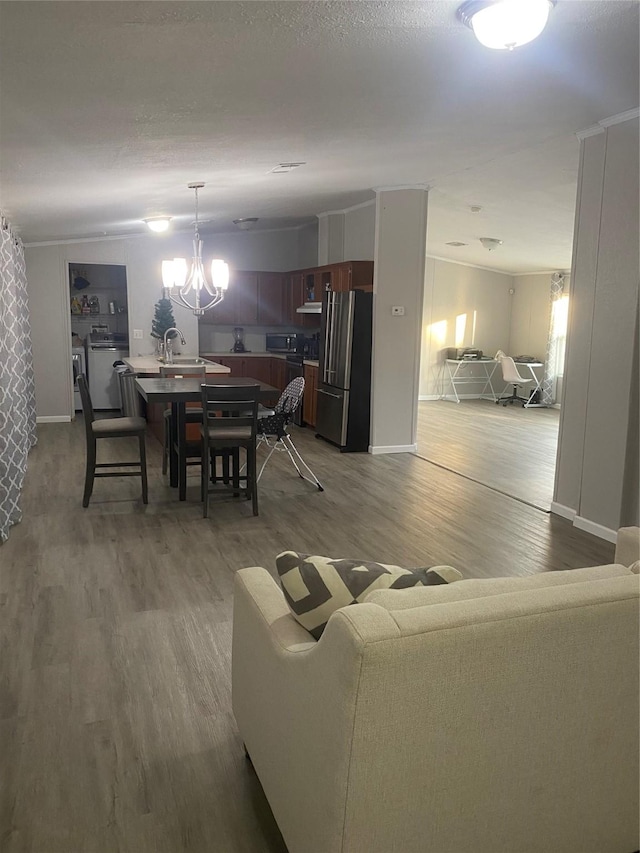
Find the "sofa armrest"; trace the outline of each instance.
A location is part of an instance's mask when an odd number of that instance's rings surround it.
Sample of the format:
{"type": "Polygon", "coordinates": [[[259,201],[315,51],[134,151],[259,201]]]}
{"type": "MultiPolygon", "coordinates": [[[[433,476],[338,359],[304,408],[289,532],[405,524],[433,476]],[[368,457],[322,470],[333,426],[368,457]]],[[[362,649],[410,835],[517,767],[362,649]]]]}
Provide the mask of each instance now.
{"type": "Polygon", "coordinates": [[[297,652],[304,651],[316,645],[316,640],[295,619],[291,614],[282,591],[266,569],[259,567],[241,569],[236,574],[235,595],[248,598],[254,604],[269,630],[275,642],[284,649],[297,652]]]}
{"type": "Polygon", "coordinates": [[[615,555],[614,562],[629,567],[634,563],[640,559],[640,528],[636,527],[624,527],[619,529],[617,534],[615,555]]]}

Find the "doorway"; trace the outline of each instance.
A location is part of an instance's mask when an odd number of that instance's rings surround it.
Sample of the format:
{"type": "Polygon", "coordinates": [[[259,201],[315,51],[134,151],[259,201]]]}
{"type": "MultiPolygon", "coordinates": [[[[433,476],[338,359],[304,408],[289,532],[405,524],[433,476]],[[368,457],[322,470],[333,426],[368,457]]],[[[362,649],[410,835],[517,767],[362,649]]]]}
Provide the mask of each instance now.
{"type": "Polygon", "coordinates": [[[90,389],[95,405],[103,397],[117,403],[117,387],[111,364],[124,353],[128,354],[128,306],[126,266],[119,264],[103,264],[68,262],[68,278],[71,325],[71,345],[70,360],[73,376],[73,400],[74,412],[80,412],[82,407],[76,379],[79,371],[84,372],[88,379],[90,389]],[[100,364],[92,357],[91,334],[113,335],[119,342],[119,350],[109,359],[110,353],[105,350],[100,364]],[[106,370],[101,366],[102,362],[108,363],[106,370]]]}
{"type": "Polygon", "coordinates": [[[416,440],[417,456],[542,510],[549,512],[553,498],[568,307],[568,274],[555,274],[563,287],[558,298],[552,298],[553,286],[551,273],[515,276],[428,258],[424,307],[420,381],[416,440]],[[520,392],[526,396],[540,383],[537,405],[525,408],[520,404],[496,405],[496,399],[512,394],[512,387],[503,380],[500,363],[494,358],[500,349],[513,357],[526,358],[517,370],[525,381],[520,392]]]}

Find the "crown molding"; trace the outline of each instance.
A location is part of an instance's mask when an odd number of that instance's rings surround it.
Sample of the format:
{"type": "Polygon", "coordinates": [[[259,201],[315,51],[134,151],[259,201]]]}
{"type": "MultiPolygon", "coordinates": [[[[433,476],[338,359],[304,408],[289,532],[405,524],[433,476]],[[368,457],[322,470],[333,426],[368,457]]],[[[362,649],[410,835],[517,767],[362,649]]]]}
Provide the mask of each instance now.
{"type": "Polygon", "coordinates": [[[373,187],[372,190],[378,194],[382,192],[404,190],[421,190],[428,191],[432,188],[430,184],[426,183],[415,183],[417,184],[395,185],[373,187]]]}
{"type": "Polygon", "coordinates": [[[325,217],[331,215],[346,214],[356,210],[375,205],[375,199],[370,199],[370,200],[341,209],[326,211],[315,215],[319,218],[325,217]]]}
{"type": "Polygon", "coordinates": [[[576,137],[580,140],[605,132],[608,127],[636,119],[640,118],[640,108],[634,108],[601,120],[597,124],[583,130],[576,132],[576,137]]]}
{"type": "Polygon", "coordinates": [[[605,128],[609,127],[613,125],[640,118],[640,108],[635,108],[602,120],[598,124],[605,128]]]}

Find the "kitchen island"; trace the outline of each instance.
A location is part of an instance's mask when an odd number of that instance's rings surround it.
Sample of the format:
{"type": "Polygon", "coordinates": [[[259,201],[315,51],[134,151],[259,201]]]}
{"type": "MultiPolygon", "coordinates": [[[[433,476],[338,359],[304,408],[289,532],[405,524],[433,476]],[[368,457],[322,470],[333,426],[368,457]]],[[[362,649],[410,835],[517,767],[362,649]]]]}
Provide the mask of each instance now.
{"type": "MultiPolygon", "coordinates": [[[[122,359],[124,363],[140,377],[159,377],[162,364],[153,354],[145,356],[129,357],[122,359]]],[[[165,416],[165,405],[157,402],[146,403],[146,410],[145,415],[148,425],[149,432],[155,436],[160,443],[164,444],[165,416]]],[[[206,372],[207,382],[213,382],[216,375],[229,375],[231,371],[229,367],[214,361],[195,356],[191,362],[185,363],[187,356],[176,355],[177,362],[172,366],[181,367],[188,373],[189,366],[193,366],[196,359],[203,361],[206,372]]],[[[187,428],[187,440],[199,440],[199,425],[189,424],[187,428]]]]}
{"type": "MultiPolygon", "coordinates": [[[[121,359],[128,366],[137,374],[141,376],[159,376],[160,372],[160,367],[164,365],[153,355],[130,357],[121,359]]],[[[193,359],[200,358],[205,362],[205,367],[207,375],[212,374],[228,374],[231,372],[229,367],[212,360],[199,356],[193,356],[193,359]]],[[[175,357],[178,360],[174,366],[179,366],[183,364],[187,370],[186,356],[179,355],[175,357]]],[[[193,361],[189,363],[193,366],[193,361]]]]}

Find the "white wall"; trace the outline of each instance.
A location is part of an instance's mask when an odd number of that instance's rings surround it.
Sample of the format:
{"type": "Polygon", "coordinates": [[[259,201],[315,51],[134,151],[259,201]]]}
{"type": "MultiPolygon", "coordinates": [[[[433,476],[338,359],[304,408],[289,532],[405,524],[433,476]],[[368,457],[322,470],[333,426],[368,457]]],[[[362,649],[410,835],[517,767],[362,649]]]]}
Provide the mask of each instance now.
{"type": "Polygon", "coordinates": [[[344,260],[374,260],[375,229],[375,218],[376,208],[375,199],[365,206],[358,207],[345,213],[344,218],[344,260]]]}
{"type": "Polygon", "coordinates": [[[420,327],[424,289],[428,192],[421,189],[379,190],[376,201],[376,231],[375,240],[372,393],[370,449],[372,453],[405,452],[414,450],[418,407],[415,390],[420,366],[420,327]],[[392,306],[404,306],[404,315],[392,315],[392,306]]]}
{"type": "MultiPolygon", "coordinates": [[[[551,273],[514,276],[513,281],[512,313],[508,347],[505,351],[511,355],[532,355],[544,363],[549,332],[550,314],[550,297],[551,273]]],[[[565,291],[569,286],[569,279],[565,276],[565,291]]]]}
{"type": "MultiPolygon", "coordinates": [[[[427,257],[423,312],[420,381],[420,399],[428,399],[440,396],[443,349],[450,347],[477,347],[492,358],[498,349],[509,350],[512,300],[509,290],[514,287],[514,278],[510,275],[427,257]]],[[[486,380],[479,380],[478,386],[470,384],[465,392],[471,396],[479,394],[486,380]]],[[[484,374],[484,369],[469,365],[466,375],[484,374]]],[[[503,390],[499,382],[495,390],[503,390]]]]}
{"type": "Polygon", "coordinates": [[[318,261],[318,222],[298,230],[298,258],[296,266],[297,269],[302,269],[314,267],[318,261]]]}
{"type": "MultiPolygon", "coordinates": [[[[161,263],[164,258],[191,255],[191,234],[182,233],[165,235],[143,235],[124,239],[25,247],[30,313],[32,327],[36,392],[36,413],[39,418],[67,418],[73,409],[72,396],[70,350],[71,334],[68,274],[68,263],[125,264],[127,269],[130,351],[133,355],[153,353],[155,343],[150,334],[155,304],[162,294],[161,263]],[[133,339],[133,329],[143,330],[143,340],[133,339]]],[[[216,256],[225,258],[233,268],[278,271],[298,268],[301,241],[300,228],[279,231],[249,232],[204,236],[204,259],[216,256]]],[[[198,322],[192,312],[174,305],[174,316],[187,341],[186,352],[198,352],[198,322]]],[[[304,235],[305,245],[313,239],[304,235]]]]}
{"type": "Polygon", "coordinates": [[[639,130],[637,117],[605,128],[582,140],[570,292],[569,326],[553,511],[572,519],[576,525],[613,541],[618,526],[638,524],[638,417],[637,406],[639,375],[637,335],[638,331],[639,180],[638,167],[639,130]]]}

